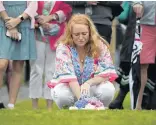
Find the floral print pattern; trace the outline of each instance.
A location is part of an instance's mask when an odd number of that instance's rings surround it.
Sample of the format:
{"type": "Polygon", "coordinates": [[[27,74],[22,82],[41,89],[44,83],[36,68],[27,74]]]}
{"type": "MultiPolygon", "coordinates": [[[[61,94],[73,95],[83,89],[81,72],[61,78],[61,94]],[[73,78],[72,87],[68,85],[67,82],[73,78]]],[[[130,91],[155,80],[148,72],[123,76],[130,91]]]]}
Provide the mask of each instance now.
{"type": "Polygon", "coordinates": [[[56,51],[56,57],[55,72],[53,78],[49,83],[48,81],[48,86],[51,88],[56,87],[54,86],[60,83],[69,83],[70,81],[77,80],[80,85],[82,84],[91,78],[95,76],[105,77],[109,78],[109,81],[114,81],[117,77],[117,76],[114,65],[113,64],[112,59],[109,52],[108,47],[101,42],[101,54],[99,58],[97,59],[96,60],[91,57],[87,56],[85,57],[84,66],[82,72],[80,69],[80,65],[78,59],[78,53],[76,49],[77,48],[67,46],[62,44],[59,44],[56,51]]]}

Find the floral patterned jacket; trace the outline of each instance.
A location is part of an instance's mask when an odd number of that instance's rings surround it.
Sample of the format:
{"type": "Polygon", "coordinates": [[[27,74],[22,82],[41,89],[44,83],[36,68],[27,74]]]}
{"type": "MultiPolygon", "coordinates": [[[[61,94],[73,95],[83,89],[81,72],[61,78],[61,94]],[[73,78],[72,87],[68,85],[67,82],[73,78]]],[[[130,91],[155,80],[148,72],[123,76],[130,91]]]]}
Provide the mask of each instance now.
{"type": "Polygon", "coordinates": [[[78,81],[80,85],[82,84],[91,78],[98,76],[103,77],[108,77],[110,82],[113,82],[117,77],[117,76],[114,65],[113,64],[112,59],[109,52],[108,47],[101,42],[102,45],[101,48],[102,51],[100,57],[97,59],[93,59],[92,57],[86,56],[84,63],[83,71],[80,70],[80,65],[78,59],[78,54],[76,50],[76,48],[67,46],[68,45],[59,44],[56,51],[55,70],[54,75],[52,80],[47,83],[47,84],[49,88],[53,88],[58,84],[63,83],[67,84],[71,81],[76,80],[78,81]]]}

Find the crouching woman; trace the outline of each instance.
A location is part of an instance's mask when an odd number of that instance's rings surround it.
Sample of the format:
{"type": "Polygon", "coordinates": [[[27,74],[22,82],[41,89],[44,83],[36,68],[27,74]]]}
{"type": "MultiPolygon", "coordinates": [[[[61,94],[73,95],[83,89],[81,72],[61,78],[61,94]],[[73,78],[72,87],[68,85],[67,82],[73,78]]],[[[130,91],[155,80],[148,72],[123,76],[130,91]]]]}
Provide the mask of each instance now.
{"type": "Polygon", "coordinates": [[[57,48],[56,53],[56,57],[55,72],[52,80],[47,84],[51,89],[51,95],[53,99],[59,108],[63,108],[65,106],[71,106],[83,95],[88,95],[93,96],[99,99],[103,103],[105,107],[108,107],[113,98],[115,93],[115,89],[112,83],[117,77],[117,76],[107,44],[107,43],[98,33],[93,23],[89,17],[85,15],[81,14],[77,14],[72,16],[68,23],[64,37],[60,42],[57,48]]]}

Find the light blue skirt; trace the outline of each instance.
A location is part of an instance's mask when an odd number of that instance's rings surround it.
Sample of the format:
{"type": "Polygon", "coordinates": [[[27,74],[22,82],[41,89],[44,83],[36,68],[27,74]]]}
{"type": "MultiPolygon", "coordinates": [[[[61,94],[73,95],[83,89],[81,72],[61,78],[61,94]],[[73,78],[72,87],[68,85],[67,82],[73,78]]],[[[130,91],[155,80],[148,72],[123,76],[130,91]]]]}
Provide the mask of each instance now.
{"type": "MultiPolygon", "coordinates": [[[[18,42],[13,40],[6,36],[6,33],[7,29],[6,29],[4,21],[0,18],[0,57],[1,59],[16,60],[34,60],[37,58],[36,49],[36,42],[35,38],[34,29],[31,29],[31,23],[30,19],[25,20],[18,25],[18,31],[22,34],[21,38],[22,37],[21,41],[18,42]]],[[[23,13],[27,6],[27,2],[25,1],[4,1],[3,4],[6,10],[6,11],[10,17],[17,17],[21,14],[23,13]]]]}

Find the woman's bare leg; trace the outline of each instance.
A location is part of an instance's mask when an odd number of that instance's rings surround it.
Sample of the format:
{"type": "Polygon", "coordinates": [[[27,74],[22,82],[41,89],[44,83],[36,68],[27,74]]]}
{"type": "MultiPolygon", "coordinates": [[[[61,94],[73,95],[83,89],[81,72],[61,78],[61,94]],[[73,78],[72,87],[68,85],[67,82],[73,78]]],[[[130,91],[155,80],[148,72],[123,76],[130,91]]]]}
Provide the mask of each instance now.
{"type": "Polygon", "coordinates": [[[50,111],[52,108],[53,101],[49,99],[46,99],[47,107],[48,110],[50,111]]]}
{"type": "Polygon", "coordinates": [[[33,109],[37,109],[38,107],[38,101],[39,99],[37,97],[36,99],[32,99],[32,105],[33,109]]]}
{"type": "Polygon", "coordinates": [[[14,105],[15,104],[18,93],[20,87],[21,79],[23,72],[23,67],[24,61],[13,61],[12,67],[13,67],[11,79],[10,84],[9,100],[9,104],[13,104],[14,105]]]}
{"type": "MultiPolygon", "coordinates": [[[[2,87],[3,81],[3,77],[6,70],[8,64],[8,60],[4,59],[0,59],[0,88],[2,87]]],[[[2,92],[1,94],[1,88],[0,91],[0,109],[5,108],[4,103],[3,105],[3,100],[1,100],[1,96],[2,92]]]]}
{"type": "Polygon", "coordinates": [[[142,107],[142,102],[144,90],[145,86],[147,82],[147,74],[148,66],[150,65],[146,64],[141,64],[141,85],[138,96],[137,101],[136,108],[137,110],[141,110],[142,109],[141,105],[142,107]]]}
{"type": "Polygon", "coordinates": [[[3,81],[3,77],[5,72],[8,65],[8,60],[4,59],[0,59],[0,89],[2,87],[3,81]]]}

